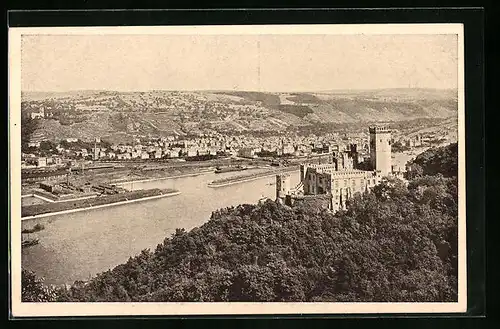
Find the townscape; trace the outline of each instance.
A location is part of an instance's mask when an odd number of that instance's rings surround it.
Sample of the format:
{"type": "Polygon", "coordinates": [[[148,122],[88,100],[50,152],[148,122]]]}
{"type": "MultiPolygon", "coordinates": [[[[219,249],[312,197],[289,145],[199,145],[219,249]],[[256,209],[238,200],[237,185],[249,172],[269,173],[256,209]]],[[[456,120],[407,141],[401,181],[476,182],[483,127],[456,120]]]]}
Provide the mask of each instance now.
{"type": "MultiPolygon", "coordinates": [[[[50,82],[60,91],[42,91],[45,85],[29,74],[28,79],[39,88],[22,90],[20,114],[21,132],[21,281],[23,302],[454,302],[458,301],[458,93],[452,73],[428,84],[424,78],[430,69],[424,68],[421,74],[410,74],[395,65],[396,57],[389,61],[377,56],[380,65],[368,68],[367,76],[383,66],[385,71],[370,80],[361,74],[353,80],[333,61],[335,80],[310,59],[304,62],[313,65],[317,79],[297,71],[293,75],[308,91],[260,91],[266,82],[247,88],[227,83],[212,66],[239,81],[244,74],[237,74],[224,67],[234,59],[216,57],[207,65],[208,75],[227,89],[195,88],[201,83],[188,74],[176,83],[191,81],[192,86],[172,90],[138,87],[117,91],[96,77],[85,86],[96,84],[96,90],[81,88],[73,90],[55,80],[50,82]],[[343,74],[346,85],[365,84],[371,88],[330,89],[330,83],[339,82],[343,74]],[[388,88],[378,88],[383,75],[388,88]]],[[[156,72],[163,66],[155,64],[140,82],[134,75],[111,85],[142,83],[156,87],[176,79],[156,72]]],[[[440,55],[454,43],[441,36],[430,37],[440,55]]],[[[284,90],[288,82],[267,72],[266,79],[284,90]]],[[[401,41],[381,38],[402,57],[401,41]]],[[[98,37],[95,46],[125,55],[98,37]]],[[[412,48],[424,41],[423,37],[407,37],[412,48]]],[[[117,37],[109,39],[127,49],[128,43],[117,37]]],[[[33,49],[48,46],[33,37],[33,49]]],[[[146,39],[153,48],[166,41],[146,39]]],[[[173,75],[183,70],[180,64],[169,72],[173,75]]],[[[418,61],[431,67],[438,60],[418,61]]],[[[71,77],[66,84],[84,83],[71,77]]],[[[153,50],[148,56],[163,61],[153,50]]],[[[221,47],[227,46],[221,39],[213,41],[221,47]]],[[[186,47],[199,47],[191,40],[186,47]]],[[[165,46],[157,52],[174,50],[165,46]]],[[[275,50],[273,42],[263,44],[275,50]]],[[[37,72],[38,66],[31,64],[31,70],[37,72]]]]}
{"type": "MultiPolygon", "coordinates": [[[[25,131],[21,161],[23,189],[23,216],[33,216],[76,208],[74,204],[65,206],[59,202],[76,200],[84,206],[93,198],[100,195],[108,196],[126,192],[119,184],[136,181],[197,174],[209,171],[222,172],[240,171],[250,169],[249,174],[230,179],[235,182],[252,177],[256,178],[296,169],[298,165],[305,163],[331,162],[331,155],[348,151],[357,167],[371,168],[370,140],[374,138],[367,130],[345,129],[341,132],[335,131],[320,133],[293,131],[269,130],[264,137],[261,130],[250,133],[219,131],[212,126],[196,133],[191,132],[167,131],[143,134],[127,128],[122,142],[111,136],[87,136],[83,138],[72,137],[47,139],[45,126],[55,121],[60,123],[68,109],[62,107],[76,102],[67,100],[58,102],[49,97],[49,101],[27,101],[24,105],[24,117],[25,131]],[[40,201],[48,201],[49,205],[40,205],[40,201]],[[54,112],[59,119],[54,119],[54,112]]],[[[388,160],[382,175],[393,174],[402,178],[406,169],[406,163],[417,151],[421,152],[427,148],[452,142],[455,138],[452,129],[448,128],[449,118],[436,125],[431,125],[418,121],[401,129],[391,129],[386,141],[395,152],[404,156],[388,160]]],[[[104,105],[81,105],[77,104],[69,110],[84,118],[88,112],[108,114],[111,110],[104,105]]],[[[254,117],[255,104],[239,105],[238,109],[249,116],[254,117]]],[[[197,101],[193,104],[173,103],[191,110],[202,105],[197,101]]],[[[123,194],[113,197],[118,203],[129,197],[123,194]]],[[[153,195],[169,195],[176,192],[163,193],[156,191],[153,195]]],[[[226,100],[225,106],[232,110],[232,104],[226,100]]],[[[103,104],[116,106],[116,101],[103,104]]],[[[227,183],[228,179],[220,181],[218,185],[227,183]]],[[[151,196],[151,191],[146,191],[147,198],[151,196]]],[[[357,169],[352,165],[344,169],[357,169]]],[[[99,203],[107,203],[103,197],[99,203]]],[[[136,191],[135,196],[140,198],[140,193],[136,191]]],[[[74,134],[78,135],[79,131],[73,129],[74,134]]],[[[232,100],[238,103],[242,100],[232,100]]]]}

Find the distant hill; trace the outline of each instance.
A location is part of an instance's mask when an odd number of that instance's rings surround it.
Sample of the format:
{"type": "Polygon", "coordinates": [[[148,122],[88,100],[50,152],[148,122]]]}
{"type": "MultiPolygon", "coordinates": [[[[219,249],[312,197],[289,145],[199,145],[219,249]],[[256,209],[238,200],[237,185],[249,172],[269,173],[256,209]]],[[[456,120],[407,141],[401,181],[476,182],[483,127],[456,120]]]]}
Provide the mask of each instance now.
{"type": "Polygon", "coordinates": [[[159,91],[133,92],[104,91],[38,92],[22,92],[23,112],[43,106],[53,112],[52,120],[44,120],[37,128],[49,137],[64,135],[70,137],[106,133],[110,135],[121,134],[135,135],[146,134],[181,134],[211,130],[225,132],[265,131],[263,132],[282,131],[292,128],[320,124],[340,124],[374,122],[395,122],[422,119],[453,119],[457,117],[457,90],[407,89],[383,89],[364,91],[325,91],[314,93],[288,93],[241,91],[159,91]],[[97,129],[85,129],[86,126],[97,124],[97,129]]]}

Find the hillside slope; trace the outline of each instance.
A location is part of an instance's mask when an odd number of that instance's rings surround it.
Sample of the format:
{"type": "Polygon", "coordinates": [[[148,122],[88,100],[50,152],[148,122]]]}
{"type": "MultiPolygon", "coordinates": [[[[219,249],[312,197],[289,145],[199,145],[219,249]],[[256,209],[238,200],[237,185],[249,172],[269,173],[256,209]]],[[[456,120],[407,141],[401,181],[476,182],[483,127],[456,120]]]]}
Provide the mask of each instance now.
{"type": "Polygon", "coordinates": [[[171,91],[126,92],[106,91],[88,91],[61,93],[23,93],[22,111],[26,113],[42,107],[53,114],[52,120],[44,120],[38,125],[39,133],[45,136],[92,137],[121,134],[134,135],[143,135],[147,134],[164,135],[204,132],[212,130],[222,132],[268,131],[284,131],[291,128],[318,124],[333,123],[337,124],[371,122],[394,122],[421,119],[452,119],[457,117],[457,101],[456,92],[445,90],[401,90],[305,93],[272,93],[256,92],[206,91],[181,92],[171,91]]]}

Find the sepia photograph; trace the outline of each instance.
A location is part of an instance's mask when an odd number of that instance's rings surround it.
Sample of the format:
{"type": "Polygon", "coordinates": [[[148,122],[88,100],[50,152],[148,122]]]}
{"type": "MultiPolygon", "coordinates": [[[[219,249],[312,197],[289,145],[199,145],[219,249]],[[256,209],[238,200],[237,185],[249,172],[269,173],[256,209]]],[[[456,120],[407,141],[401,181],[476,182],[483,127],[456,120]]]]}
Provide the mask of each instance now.
{"type": "Polygon", "coordinates": [[[381,24],[373,25],[301,25],[9,28],[9,93],[11,205],[10,234],[12,311],[14,316],[260,314],[464,312],[467,307],[466,255],[463,33],[461,24],[381,24]]]}

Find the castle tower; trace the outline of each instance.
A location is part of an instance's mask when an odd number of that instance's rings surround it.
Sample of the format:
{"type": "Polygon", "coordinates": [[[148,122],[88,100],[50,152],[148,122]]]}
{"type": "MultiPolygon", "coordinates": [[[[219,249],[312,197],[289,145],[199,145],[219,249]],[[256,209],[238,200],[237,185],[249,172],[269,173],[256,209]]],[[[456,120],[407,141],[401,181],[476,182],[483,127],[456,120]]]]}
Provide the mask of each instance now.
{"type": "Polygon", "coordinates": [[[380,171],[382,176],[388,176],[391,172],[391,132],[388,128],[382,127],[369,127],[370,137],[370,159],[372,167],[375,170],[380,171]]]}
{"type": "Polygon", "coordinates": [[[276,175],[276,199],[279,200],[279,199],[284,200],[286,195],[290,193],[290,176],[285,174],[280,174],[282,175],[276,175]]]}
{"type": "Polygon", "coordinates": [[[97,148],[97,143],[100,143],[100,138],[95,138],[94,145],[94,147],[93,152],[94,150],[93,158],[94,160],[98,160],[99,159],[99,155],[100,149],[97,148]]]}
{"type": "Polygon", "coordinates": [[[358,154],[359,156],[357,149],[357,144],[353,143],[355,144],[350,144],[350,155],[352,159],[353,163],[353,167],[354,169],[358,169],[359,162],[358,159],[358,154]]]}

